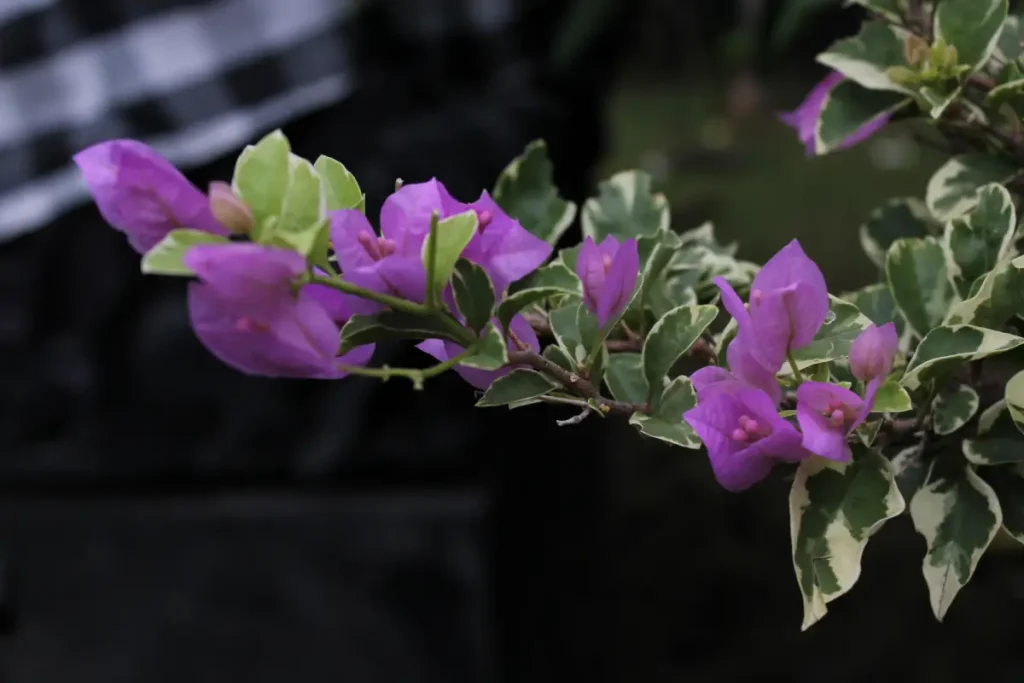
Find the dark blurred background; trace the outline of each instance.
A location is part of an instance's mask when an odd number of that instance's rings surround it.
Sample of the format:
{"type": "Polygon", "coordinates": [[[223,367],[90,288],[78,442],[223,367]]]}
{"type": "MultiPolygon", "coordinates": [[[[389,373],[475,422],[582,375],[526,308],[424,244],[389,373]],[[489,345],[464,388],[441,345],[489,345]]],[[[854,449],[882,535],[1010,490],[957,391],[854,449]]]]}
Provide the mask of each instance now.
{"type": "MultiPolygon", "coordinates": [[[[780,477],[739,496],[717,488],[703,455],[640,439],[628,426],[594,420],[559,429],[554,408],[475,410],[473,390],[452,376],[433,381],[419,394],[400,381],[291,382],[247,378],[221,366],[199,346],[188,327],[182,281],[140,276],[137,256],[91,207],[82,203],[0,247],[0,680],[5,683],[364,682],[398,683],[759,681],[774,674],[792,681],[1021,681],[1024,667],[1017,626],[1024,595],[1019,552],[990,553],[941,626],[931,616],[920,570],[923,542],[902,518],[868,546],[862,582],[808,633],[800,634],[801,604],[790,564],[786,482],[780,477]]],[[[740,240],[742,257],[761,261],[794,236],[822,266],[834,292],[865,284],[878,276],[860,252],[856,228],[888,196],[921,195],[930,171],[941,161],[898,125],[852,151],[810,161],[776,112],[793,108],[822,73],[812,57],[835,38],[854,32],[862,15],[835,2],[732,0],[540,0],[506,4],[507,22],[481,33],[468,21],[434,33],[413,31],[425,6],[446,12],[445,0],[363,0],[335,36],[358,76],[347,95],[283,125],[297,154],[335,156],[357,174],[373,217],[398,176],[410,183],[437,175],[459,198],[472,199],[532,138],[547,138],[562,192],[579,203],[613,170],[643,167],[669,197],[678,231],[713,219],[723,240],[740,240]]],[[[4,3],[86,19],[144,2],[0,0],[4,3]]],[[[233,153],[187,168],[199,186],[231,175],[233,153]]],[[[413,349],[382,348],[390,363],[425,363],[413,349]]],[[[154,15],[201,1],[158,0],[154,15]]],[[[17,48],[0,54],[0,78],[23,65],[8,63],[17,48]]]]}

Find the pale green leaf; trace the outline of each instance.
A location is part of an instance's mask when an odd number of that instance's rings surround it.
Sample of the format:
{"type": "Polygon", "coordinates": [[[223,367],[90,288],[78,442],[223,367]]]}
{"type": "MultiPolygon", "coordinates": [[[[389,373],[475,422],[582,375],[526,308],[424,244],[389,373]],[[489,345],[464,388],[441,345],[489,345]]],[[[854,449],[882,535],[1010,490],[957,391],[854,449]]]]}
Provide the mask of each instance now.
{"type": "Polygon", "coordinates": [[[290,147],[287,139],[280,130],[275,130],[261,139],[256,145],[247,146],[239,156],[236,162],[232,184],[234,191],[252,210],[255,225],[261,226],[267,218],[280,214],[289,183],[290,167],[290,147]]]}
{"type": "Polygon", "coordinates": [[[913,409],[911,398],[895,377],[891,377],[879,387],[871,413],[900,413],[907,412],[913,409]]]}
{"type": "Polygon", "coordinates": [[[976,392],[970,387],[966,385],[959,385],[941,390],[936,396],[931,406],[933,431],[939,436],[951,434],[960,429],[974,416],[979,407],[979,398],[976,392]]]}
{"type": "Polygon", "coordinates": [[[949,308],[953,295],[946,273],[945,261],[942,248],[937,239],[930,238],[908,238],[898,239],[892,244],[887,253],[885,266],[886,280],[900,313],[915,334],[922,337],[941,323],[949,308]]]}
{"type": "Polygon", "coordinates": [[[676,361],[689,350],[718,315],[718,310],[714,305],[683,306],[674,309],[658,320],[647,335],[642,352],[643,366],[649,389],[653,393],[658,389],[676,361]]]}
{"type": "Polygon", "coordinates": [[[910,501],[909,510],[915,529],[925,538],[927,549],[923,564],[923,573],[929,592],[931,605],[936,618],[941,622],[958,593],[970,580],[980,559],[995,536],[1002,522],[1002,511],[995,493],[965,462],[952,459],[938,459],[932,463],[924,485],[910,501]]]}
{"type": "Polygon", "coordinates": [[[1021,171],[998,157],[986,154],[965,154],[951,158],[932,175],[926,190],[926,203],[935,218],[943,223],[969,211],[977,201],[977,190],[990,183],[1006,183],[1019,175],[1021,171]]]}
{"type": "Polygon", "coordinates": [[[554,390],[557,386],[541,374],[531,370],[516,369],[508,374],[495,380],[476,404],[477,407],[493,407],[517,403],[543,396],[554,390]]]}
{"type": "Polygon", "coordinates": [[[436,229],[430,232],[423,244],[421,257],[428,276],[427,289],[434,294],[434,301],[440,301],[440,293],[444,290],[463,251],[477,231],[478,223],[478,216],[475,211],[469,210],[438,221],[436,229]]]}
{"type": "Polygon", "coordinates": [[[321,155],[314,164],[314,168],[322,180],[325,194],[325,210],[332,211],[346,209],[354,209],[365,213],[365,196],[353,174],[340,162],[330,157],[321,155]]]}
{"type": "Polygon", "coordinates": [[[589,236],[599,243],[609,234],[620,240],[654,235],[661,230],[668,230],[670,223],[669,207],[665,195],[651,193],[651,176],[643,171],[632,170],[618,173],[599,184],[599,196],[586,200],[582,212],[582,228],[584,236],[589,236]]]}
{"type": "Polygon", "coordinates": [[[943,0],[937,4],[934,19],[934,32],[936,39],[942,39],[949,45],[956,48],[959,64],[968,65],[975,69],[984,64],[996,48],[1008,11],[1008,0],[943,0]]]}
{"type": "Polygon", "coordinates": [[[876,452],[856,445],[858,456],[850,463],[839,463],[814,456],[801,462],[792,485],[789,498],[791,539],[794,569],[804,602],[803,631],[825,616],[828,603],[848,592],[860,577],[862,553],[870,537],[888,520],[900,514],[906,508],[889,461],[876,452]]]}
{"type": "Polygon", "coordinates": [[[310,162],[294,155],[289,156],[289,179],[280,214],[269,237],[275,242],[279,242],[305,255],[309,255],[313,250],[322,232],[328,229],[324,206],[324,197],[322,181],[310,162]]]}
{"type": "Polygon", "coordinates": [[[541,140],[536,140],[527,145],[524,152],[507,166],[499,176],[493,194],[494,200],[508,215],[518,220],[526,230],[554,245],[571,225],[577,212],[576,205],[560,197],[553,181],[553,167],[547,155],[546,144],[541,140]]]}
{"type": "Polygon", "coordinates": [[[225,244],[229,242],[228,238],[203,231],[190,229],[176,229],[169,232],[160,242],[155,245],[142,257],[141,266],[142,273],[147,274],[191,276],[195,274],[182,263],[185,254],[191,246],[207,244],[225,244]]]}
{"type": "Polygon", "coordinates": [[[911,391],[954,370],[961,365],[1014,349],[1024,343],[1024,338],[990,329],[965,325],[937,327],[922,339],[901,380],[902,385],[911,391]]]}

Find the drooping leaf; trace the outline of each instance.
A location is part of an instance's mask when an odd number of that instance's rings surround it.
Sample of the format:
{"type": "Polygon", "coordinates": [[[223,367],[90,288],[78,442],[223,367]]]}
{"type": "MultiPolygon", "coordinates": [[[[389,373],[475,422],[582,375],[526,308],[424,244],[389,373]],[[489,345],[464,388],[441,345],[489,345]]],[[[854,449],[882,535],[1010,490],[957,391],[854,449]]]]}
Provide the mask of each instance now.
{"type": "Polygon", "coordinates": [[[871,413],[891,413],[895,414],[907,412],[913,409],[911,398],[895,377],[891,377],[879,387],[871,413]]]}
{"type": "Polygon", "coordinates": [[[237,158],[232,184],[233,189],[252,211],[255,225],[262,225],[267,218],[280,214],[289,183],[290,167],[290,146],[288,140],[280,130],[275,130],[264,137],[254,145],[247,146],[237,158]]]}
{"type": "Polygon", "coordinates": [[[910,390],[915,390],[923,384],[941,377],[963,364],[1005,352],[1024,344],[1024,338],[990,329],[965,325],[937,327],[922,339],[907,367],[901,382],[904,387],[910,390]]]}
{"type": "Polygon", "coordinates": [[[651,394],[661,387],[663,380],[677,360],[689,350],[718,315],[718,307],[707,305],[681,307],[674,309],[656,322],[645,339],[642,354],[644,372],[651,394]]]}
{"type": "Polygon", "coordinates": [[[968,298],[952,307],[946,317],[946,324],[968,324],[984,327],[998,328],[1003,326],[1009,319],[1024,312],[1024,256],[1014,259],[1005,259],[984,276],[968,298]]]}
{"type": "Polygon", "coordinates": [[[459,311],[469,328],[478,333],[487,325],[493,313],[495,301],[495,294],[493,286],[485,271],[478,265],[464,259],[458,259],[452,278],[452,285],[454,298],[459,311]]]}
{"type": "Polygon", "coordinates": [[[915,529],[925,538],[927,549],[923,564],[923,573],[929,592],[931,605],[936,618],[941,622],[960,590],[969,582],[979,561],[993,539],[1002,523],[1002,511],[995,493],[989,485],[980,478],[966,462],[950,458],[933,460],[924,485],[910,501],[909,510],[915,529]]]}
{"type": "Polygon", "coordinates": [[[1020,543],[1024,543],[1024,465],[1019,464],[985,468],[979,471],[979,475],[994,491],[998,500],[1003,514],[1002,527],[1010,536],[1020,543]]]}
{"type": "MultiPolygon", "coordinates": [[[[926,205],[919,199],[906,197],[892,199],[872,212],[860,229],[860,242],[865,253],[872,262],[880,268],[884,268],[887,251],[894,241],[903,238],[922,238],[938,233],[940,226],[933,219],[926,205]]],[[[862,311],[871,316],[862,306],[862,311]]]]}
{"type": "Polygon", "coordinates": [[[947,388],[937,394],[931,406],[933,430],[938,436],[951,434],[960,429],[975,415],[979,406],[979,398],[977,394],[969,385],[958,385],[953,387],[947,388]]]}
{"type": "Polygon", "coordinates": [[[683,413],[696,405],[696,396],[688,377],[679,376],[664,384],[664,388],[654,402],[654,413],[649,415],[634,412],[629,422],[644,435],[688,449],[699,449],[701,445],[700,439],[692,429],[682,418],[683,413]]]}
{"type": "Polygon", "coordinates": [[[946,263],[947,274],[962,298],[967,296],[972,282],[981,277],[1010,255],[1017,218],[1012,199],[1005,187],[992,183],[984,186],[978,190],[976,203],[967,215],[949,220],[945,227],[942,244],[946,263]]]}
{"type": "Polygon", "coordinates": [[[516,369],[508,374],[495,380],[476,404],[477,407],[493,407],[517,403],[543,396],[554,390],[557,386],[543,375],[535,371],[523,369],[516,369]]]}
{"type": "Polygon", "coordinates": [[[453,335],[450,329],[442,323],[439,316],[423,316],[397,311],[388,310],[374,315],[353,315],[342,329],[341,354],[362,345],[394,340],[419,340],[435,338],[446,339],[459,343],[463,341],[453,335]]]}
{"type": "Polygon", "coordinates": [[[977,201],[977,190],[990,183],[999,183],[1004,184],[1018,176],[1021,171],[996,156],[985,154],[965,154],[953,157],[935,172],[928,183],[925,200],[929,209],[938,221],[944,222],[968,212],[977,201]]]}
{"type": "Polygon", "coordinates": [[[518,220],[527,231],[554,245],[571,225],[577,213],[577,204],[561,198],[553,181],[553,166],[548,157],[546,143],[542,140],[535,140],[527,145],[523,153],[509,164],[499,176],[493,192],[494,201],[510,216],[518,220]]]}
{"type": "Polygon", "coordinates": [[[429,234],[423,244],[421,257],[428,276],[427,286],[435,301],[440,301],[440,296],[452,275],[456,264],[465,248],[476,232],[478,225],[478,217],[475,211],[469,210],[438,221],[437,228],[429,234]]]}
{"type": "Polygon", "coordinates": [[[824,100],[815,131],[815,150],[817,155],[823,155],[839,149],[848,138],[866,125],[880,118],[891,116],[896,111],[911,103],[912,99],[904,94],[881,90],[870,90],[851,80],[844,80],[829,91],[824,100]]]}
{"type": "Polygon", "coordinates": [[[839,463],[816,457],[806,459],[799,466],[789,495],[791,539],[794,568],[804,603],[803,631],[825,616],[828,603],[849,591],[860,577],[863,551],[870,537],[888,520],[900,514],[906,506],[895,481],[895,475],[890,462],[875,451],[854,445],[857,456],[851,463],[839,463]]]}
{"type": "Polygon", "coordinates": [[[894,91],[910,94],[909,89],[892,81],[887,74],[889,68],[899,66],[905,66],[904,45],[908,32],[882,20],[871,20],[862,24],[860,32],[855,36],[842,39],[836,42],[826,51],[818,55],[817,61],[841,73],[849,79],[868,89],[894,91]]]}
{"type": "Polygon", "coordinates": [[[203,231],[190,229],[176,229],[171,231],[142,257],[141,268],[142,273],[147,274],[191,276],[195,274],[183,264],[182,260],[186,252],[193,246],[203,244],[228,244],[228,238],[203,231]]]}
{"type": "Polygon", "coordinates": [[[979,417],[975,436],[962,441],[962,452],[969,462],[977,466],[986,467],[1024,462],[1024,437],[1017,428],[1004,400],[999,400],[984,410],[979,417]]]}
{"type": "Polygon", "coordinates": [[[943,0],[937,4],[934,19],[934,32],[936,39],[943,39],[948,45],[955,47],[959,64],[972,66],[972,70],[981,66],[989,59],[996,47],[1008,12],[1008,0],[943,0]]]}
{"type": "Polygon", "coordinates": [[[612,397],[619,401],[630,403],[641,404],[647,401],[647,383],[643,373],[642,358],[640,353],[625,352],[611,354],[604,378],[612,397]]]}
{"type": "Polygon", "coordinates": [[[632,170],[618,173],[599,184],[599,196],[586,200],[582,212],[582,228],[584,236],[590,236],[598,243],[611,234],[621,241],[633,237],[652,236],[661,230],[668,230],[670,223],[669,207],[665,195],[652,193],[651,188],[652,181],[650,175],[642,171],[632,170]]]}
{"type": "Polygon", "coordinates": [[[323,183],[325,196],[325,207],[327,211],[331,211],[343,209],[354,209],[365,213],[365,196],[353,174],[340,162],[330,157],[321,155],[314,164],[314,169],[320,177],[323,183]]]}
{"type": "MultiPolygon", "coordinates": [[[[871,324],[870,320],[865,316],[851,303],[830,295],[830,311],[826,320],[810,345],[794,351],[792,355],[801,371],[805,368],[848,356],[850,346],[859,333],[871,324]]],[[[788,363],[780,370],[779,375],[788,376],[792,374],[792,370],[788,363]]]]}
{"type": "Polygon", "coordinates": [[[916,335],[922,337],[942,322],[951,302],[953,293],[946,274],[945,261],[942,248],[937,239],[930,238],[905,238],[896,240],[887,251],[885,267],[886,279],[894,300],[902,316],[916,335]]]}

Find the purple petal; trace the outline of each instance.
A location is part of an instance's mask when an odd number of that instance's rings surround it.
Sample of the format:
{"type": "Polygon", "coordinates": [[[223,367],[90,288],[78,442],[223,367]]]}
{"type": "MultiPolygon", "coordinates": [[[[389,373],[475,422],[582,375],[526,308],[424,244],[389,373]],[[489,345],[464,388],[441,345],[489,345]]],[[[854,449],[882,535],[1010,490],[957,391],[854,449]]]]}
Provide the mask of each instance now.
{"type": "Polygon", "coordinates": [[[765,324],[774,317],[785,314],[791,333],[789,349],[799,349],[811,343],[824,321],[829,309],[829,301],[826,283],[820,269],[804,252],[797,240],[793,240],[768,261],[756,275],[751,286],[751,318],[754,320],[759,296],[761,302],[771,303],[774,307],[754,323],[755,327],[765,324]],[[777,292],[777,298],[772,296],[772,292],[777,292]]]}
{"type": "Polygon", "coordinates": [[[598,295],[603,290],[605,278],[605,272],[600,251],[597,245],[591,237],[587,236],[581,246],[577,256],[576,265],[576,273],[582,284],[584,302],[588,310],[595,315],[598,309],[598,295]]]}
{"type": "Polygon", "coordinates": [[[887,125],[891,117],[891,113],[885,112],[868,121],[858,129],[843,140],[838,147],[841,149],[847,149],[869,138],[887,125]]]}
{"type": "Polygon", "coordinates": [[[747,350],[746,335],[740,332],[729,345],[726,354],[729,367],[733,374],[744,382],[765,392],[776,405],[782,400],[783,393],[773,371],[768,369],[763,365],[747,350]]]}
{"type": "Polygon", "coordinates": [[[726,382],[737,382],[739,381],[732,373],[725,369],[718,366],[709,365],[699,369],[690,376],[691,384],[697,396],[699,402],[703,393],[714,385],[726,382]]]}
{"type": "Polygon", "coordinates": [[[302,255],[290,250],[251,243],[227,243],[193,246],[184,254],[183,263],[220,298],[231,302],[240,314],[260,316],[292,301],[292,282],[306,270],[306,261],[302,255]]]}
{"type": "Polygon", "coordinates": [[[357,210],[346,209],[333,211],[329,214],[331,243],[342,272],[361,267],[371,266],[375,261],[364,245],[360,243],[360,239],[368,239],[376,241],[377,235],[373,227],[363,213],[357,210]]]}
{"type": "Polygon", "coordinates": [[[362,304],[366,300],[355,296],[346,294],[325,285],[309,284],[303,287],[302,291],[308,296],[316,300],[319,304],[330,316],[335,321],[341,323],[347,322],[358,310],[364,308],[362,304]]]}
{"type": "Polygon", "coordinates": [[[898,348],[899,341],[894,323],[890,322],[880,326],[871,324],[860,333],[850,346],[849,363],[852,374],[861,381],[868,381],[875,378],[884,378],[888,376],[892,369],[894,357],[898,348]]]}
{"type": "MultiPolygon", "coordinates": [[[[378,269],[380,262],[370,266],[353,269],[343,274],[342,279],[351,284],[374,292],[391,294],[387,284],[381,279],[378,269]]],[[[347,301],[347,306],[353,314],[372,315],[382,310],[384,306],[376,302],[361,297],[351,296],[347,301]]]]}
{"type": "Polygon", "coordinates": [[[804,143],[808,155],[813,155],[815,151],[814,137],[825,99],[830,91],[844,79],[843,75],[833,70],[810,91],[802,103],[793,112],[780,114],[780,118],[784,123],[797,131],[799,139],[804,143]]]}
{"type": "Polygon", "coordinates": [[[837,385],[819,382],[803,382],[797,390],[797,418],[804,434],[803,447],[819,456],[846,463],[852,456],[850,448],[847,442],[847,435],[862,422],[867,413],[863,411],[863,400],[855,393],[837,385]],[[839,425],[834,425],[825,415],[831,404],[840,404],[847,417],[851,414],[857,416],[855,420],[848,419],[839,425]]]}
{"type": "Polygon", "coordinates": [[[445,207],[451,207],[456,203],[441,183],[434,178],[426,182],[406,184],[386,199],[382,207],[380,221],[382,235],[397,242],[399,252],[406,255],[418,254],[426,237],[429,233],[431,217],[436,210],[442,219],[448,215],[445,207]]]}
{"type": "Polygon", "coordinates": [[[214,219],[207,196],[184,177],[175,167],[152,148],[133,140],[113,140],[91,146],[75,155],[74,159],[101,214],[110,225],[126,234],[132,247],[141,253],[147,252],[174,228],[190,228],[227,236],[228,230],[214,219]]]}
{"type": "Polygon", "coordinates": [[[768,476],[774,464],[771,459],[757,453],[748,453],[731,437],[741,413],[735,410],[736,405],[723,394],[717,394],[709,400],[684,413],[683,418],[695,431],[705,446],[714,475],[722,487],[733,492],[745,490],[768,476]]]}
{"type": "Polygon", "coordinates": [[[884,381],[884,377],[875,377],[868,382],[865,388],[865,392],[862,405],[858,414],[857,419],[852,428],[856,428],[865,421],[873,408],[878,390],[884,381]]]}
{"type": "Polygon", "coordinates": [[[603,288],[598,297],[598,309],[596,314],[599,326],[603,328],[609,320],[614,320],[619,316],[629,303],[636,287],[639,276],[639,259],[638,248],[636,240],[631,238],[622,243],[617,249],[607,273],[603,288]]]}
{"type": "Polygon", "coordinates": [[[553,247],[528,231],[517,221],[508,216],[485,190],[477,201],[456,208],[463,210],[473,210],[480,214],[485,212],[490,214],[490,222],[480,230],[467,247],[464,256],[485,268],[495,285],[496,291],[503,292],[509,284],[524,277],[538,268],[550,257],[553,247]]]}
{"type": "Polygon", "coordinates": [[[402,256],[397,254],[383,259],[378,263],[377,272],[381,280],[385,283],[388,293],[394,296],[422,304],[426,298],[426,273],[422,260],[419,255],[413,256],[402,256]]]}
{"type": "Polygon", "coordinates": [[[733,288],[724,277],[716,277],[713,281],[715,285],[719,288],[722,298],[722,303],[726,310],[737,322],[738,329],[742,331],[750,328],[750,318],[747,309],[742,300],[733,288]]]}

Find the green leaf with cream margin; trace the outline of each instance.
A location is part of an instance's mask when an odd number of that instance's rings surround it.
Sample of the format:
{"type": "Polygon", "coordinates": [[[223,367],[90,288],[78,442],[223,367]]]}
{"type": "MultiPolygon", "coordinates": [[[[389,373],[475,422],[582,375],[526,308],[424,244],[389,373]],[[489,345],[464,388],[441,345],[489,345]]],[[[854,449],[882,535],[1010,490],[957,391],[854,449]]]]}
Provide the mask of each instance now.
{"type": "Polygon", "coordinates": [[[176,229],[171,231],[142,257],[141,264],[141,273],[177,276],[193,276],[194,274],[183,262],[183,258],[188,249],[196,245],[229,244],[228,238],[203,231],[190,229],[176,229]]]}
{"type": "Polygon", "coordinates": [[[518,220],[527,231],[554,246],[571,225],[577,213],[577,205],[560,197],[553,181],[553,165],[548,157],[546,143],[540,139],[528,144],[522,154],[509,163],[499,176],[493,192],[494,201],[510,216],[518,220]]]}
{"type": "Polygon", "coordinates": [[[1024,464],[1019,463],[1012,465],[985,468],[977,473],[992,487],[996,495],[1003,513],[1002,528],[1013,538],[1018,542],[1024,544],[1024,464]]]}
{"type": "Polygon", "coordinates": [[[907,389],[912,391],[933,380],[941,378],[965,363],[976,361],[1014,349],[1024,343],[1024,338],[1014,335],[994,330],[966,325],[937,327],[922,339],[905,371],[901,384],[907,389]]]}
{"type": "Polygon", "coordinates": [[[905,66],[904,45],[908,32],[881,20],[871,20],[862,24],[860,32],[855,36],[842,39],[832,44],[829,49],[817,56],[818,62],[839,72],[849,79],[870,90],[893,91],[913,95],[911,90],[892,81],[886,73],[891,67],[905,66]]]}
{"type": "Polygon", "coordinates": [[[945,226],[942,243],[947,275],[961,298],[967,296],[974,281],[983,276],[1011,254],[1017,222],[1016,212],[1009,192],[1001,185],[993,183],[984,186],[978,190],[976,203],[966,215],[949,220],[945,226]]]}
{"type": "Polygon", "coordinates": [[[1024,370],[1010,378],[1005,387],[1005,393],[1004,398],[1007,410],[1014,423],[1021,432],[1024,432],[1024,370]]]}
{"type": "Polygon", "coordinates": [[[925,200],[927,206],[937,221],[944,222],[968,212],[977,201],[977,190],[990,183],[1005,184],[1020,175],[1022,170],[996,157],[985,154],[965,154],[952,157],[932,175],[927,186],[925,200]]]}
{"type": "Polygon", "coordinates": [[[954,305],[946,316],[945,325],[963,324],[969,324],[981,327],[999,328],[1015,315],[1024,314],[1024,255],[1013,259],[1007,258],[993,268],[984,278],[974,295],[954,305]]]}
{"type": "Polygon", "coordinates": [[[651,415],[635,413],[630,417],[629,423],[638,429],[644,435],[674,445],[693,450],[699,449],[702,444],[692,427],[682,419],[682,414],[696,405],[696,396],[689,378],[681,375],[665,383],[663,391],[654,402],[654,411],[651,415]]]}
{"type": "Polygon", "coordinates": [[[583,235],[599,243],[608,235],[612,235],[621,241],[630,238],[650,237],[670,227],[670,209],[665,195],[651,192],[652,180],[648,173],[637,170],[629,170],[615,174],[609,179],[599,183],[599,197],[588,199],[584,204],[581,218],[583,235]]]}
{"type": "Polygon", "coordinates": [[[478,217],[475,211],[469,210],[438,221],[436,229],[429,233],[422,246],[421,257],[427,274],[428,300],[441,301],[441,294],[448,282],[463,251],[477,231],[478,217]]]}
{"type": "Polygon", "coordinates": [[[1007,407],[1006,401],[1001,399],[989,406],[979,415],[974,436],[963,440],[961,445],[963,454],[968,461],[977,466],[985,468],[1024,462],[1024,435],[1019,430],[1007,407]]]}
{"type": "Polygon", "coordinates": [[[649,390],[652,394],[660,388],[662,380],[681,356],[686,353],[718,315],[718,307],[710,305],[684,306],[672,310],[655,323],[646,337],[642,351],[642,363],[649,390]]]}
{"type": "Polygon", "coordinates": [[[924,238],[939,232],[940,226],[932,217],[927,207],[922,200],[912,197],[892,198],[871,213],[859,230],[860,242],[867,257],[880,268],[884,268],[887,253],[892,243],[901,238],[924,238]]]}
{"type": "Polygon", "coordinates": [[[555,389],[556,385],[541,374],[532,370],[516,369],[508,374],[495,380],[476,404],[477,407],[494,407],[512,404],[538,398],[547,394],[555,389]]]}
{"type": "Polygon", "coordinates": [[[910,516],[915,528],[925,539],[927,548],[923,564],[923,574],[928,588],[931,606],[936,619],[942,620],[958,593],[971,579],[978,563],[1002,524],[1002,511],[995,492],[964,460],[942,457],[931,464],[923,486],[914,494],[909,506],[910,516]]]}
{"type": "Polygon", "coordinates": [[[967,424],[974,416],[979,408],[980,402],[978,394],[969,385],[960,385],[944,389],[938,393],[932,403],[931,410],[933,431],[938,435],[942,436],[952,434],[967,424]]]}
{"type": "Polygon", "coordinates": [[[894,471],[889,461],[877,452],[856,444],[854,448],[856,454],[853,462],[839,463],[814,456],[801,462],[792,485],[789,497],[791,539],[794,570],[803,597],[804,611],[802,630],[806,630],[826,615],[828,603],[849,591],[860,577],[863,551],[869,539],[885,522],[903,512],[905,503],[896,484],[894,471]]]}
{"type": "Polygon", "coordinates": [[[953,295],[946,273],[945,259],[941,245],[936,238],[906,238],[895,240],[886,255],[885,269],[886,279],[895,302],[902,316],[914,333],[921,337],[940,324],[948,311],[953,295]]]}
{"type": "Polygon", "coordinates": [[[936,39],[942,38],[948,45],[956,48],[959,64],[968,65],[974,70],[981,67],[990,58],[998,43],[1008,12],[1008,0],[942,0],[937,5],[934,17],[934,32],[936,39]]]}
{"type": "MultiPolygon", "coordinates": [[[[825,322],[819,330],[811,344],[792,353],[798,367],[802,369],[848,356],[850,347],[853,341],[872,322],[856,306],[830,294],[830,312],[825,322]]],[[[788,376],[792,374],[792,369],[788,363],[779,370],[779,376],[788,376]]]]}
{"type": "Polygon", "coordinates": [[[815,153],[820,156],[842,148],[844,142],[864,127],[880,119],[886,119],[898,110],[912,102],[911,98],[903,94],[877,90],[870,90],[851,80],[843,80],[825,95],[815,129],[815,153]]]}

